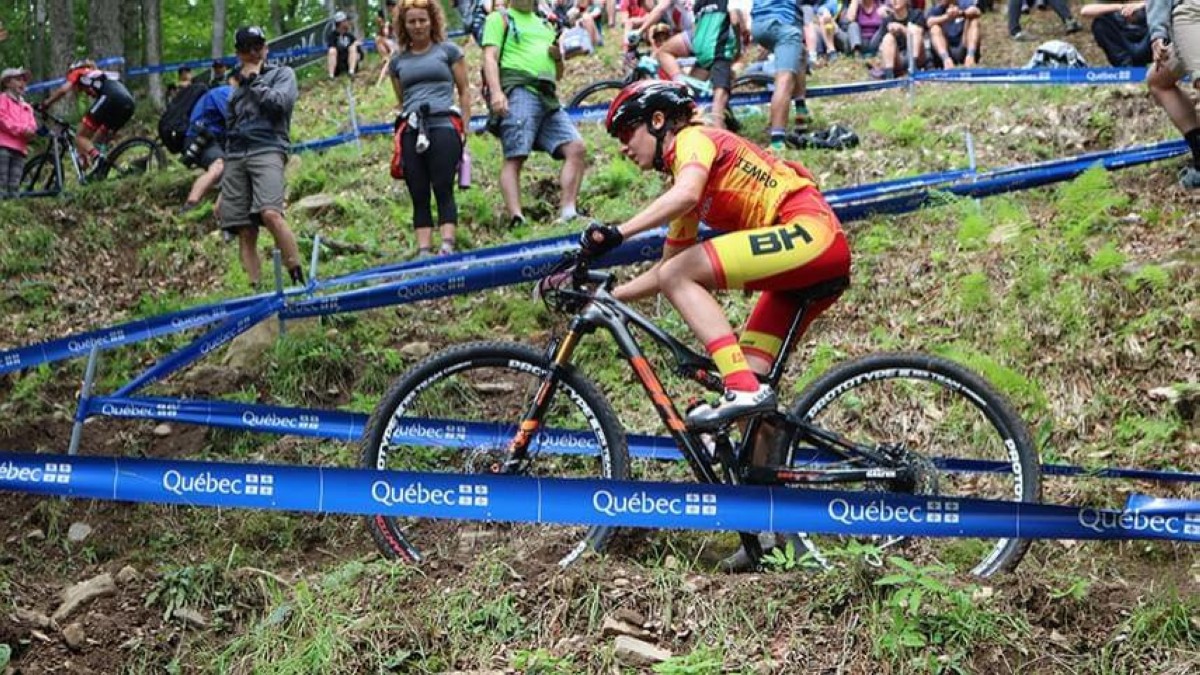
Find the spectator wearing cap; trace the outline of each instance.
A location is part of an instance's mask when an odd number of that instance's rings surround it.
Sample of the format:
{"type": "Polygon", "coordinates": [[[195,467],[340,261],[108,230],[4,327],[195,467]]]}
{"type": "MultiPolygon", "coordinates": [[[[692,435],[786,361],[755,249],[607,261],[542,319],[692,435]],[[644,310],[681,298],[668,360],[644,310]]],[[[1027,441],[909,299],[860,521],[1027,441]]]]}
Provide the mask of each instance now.
{"type": "Polygon", "coordinates": [[[490,92],[489,109],[492,116],[500,121],[498,131],[505,159],[500,174],[501,191],[512,226],[524,225],[525,221],[520,200],[520,173],[531,151],[536,148],[564,161],[560,177],[560,221],[568,221],[578,217],[576,202],[585,167],[585,149],[581,136],[557,98],[557,80],[563,73],[563,60],[555,29],[534,12],[534,0],[511,0],[507,13],[493,12],[486,19],[483,36],[485,82],[490,92]]]}
{"type": "Polygon", "coordinates": [[[28,143],[36,135],[37,124],[31,105],[23,99],[30,74],[22,68],[9,68],[0,72],[0,134],[0,199],[17,197],[20,189],[20,181],[28,151],[28,143]]]}
{"type": "Polygon", "coordinates": [[[295,73],[290,67],[266,65],[268,49],[264,31],[258,27],[241,27],[235,33],[235,45],[239,66],[230,77],[235,82],[228,101],[224,167],[221,185],[220,221],[222,228],[237,233],[242,264],[251,283],[257,287],[261,280],[261,264],[257,250],[258,226],[264,227],[272,234],[292,281],[303,284],[300,254],[295,238],[284,218],[285,181],[284,172],[290,145],[290,122],[298,91],[295,73]]]}
{"type": "Polygon", "coordinates": [[[351,77],[355,76],[362,52],[358,37],[353,34],[350,19],[345,11],[336,11],[333,16],[333,29],[326,35],[327,53],[327,71],[330,79],[334,79],[337,75],[347,74],[351,77]]]}
{"type": "Polygon", "coordinates": [[[218,87],[226,84],[228,77],[228,66],[220,59],[214,59],[211,65],[211,77],[209,83],[209,87],[218,87]]]}

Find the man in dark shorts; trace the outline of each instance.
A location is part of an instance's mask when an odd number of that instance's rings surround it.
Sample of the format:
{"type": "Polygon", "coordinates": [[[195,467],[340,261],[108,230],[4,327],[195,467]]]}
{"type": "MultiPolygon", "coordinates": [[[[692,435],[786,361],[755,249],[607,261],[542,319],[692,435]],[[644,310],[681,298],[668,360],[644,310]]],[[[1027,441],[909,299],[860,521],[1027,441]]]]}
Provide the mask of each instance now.
{"type": "Polygon", "coordinates": [[[257,249],[259,226],[267,228],[281,252],[284,264],[293,283],[303,283],[300,254],[294,235],[284,220],[284,202],[286,191],[284,172],[290,146],[290,122],[298,91],[294,70],[286,66],[272,66],[265,63],[268,51],[264,30],[248,25],[237,30],[234,43],[240,65],[231,77],[235,84],[228,101],[224,169],[221,185],[220,221],[222,228],[237,233],[242,264],[252,285],[257,287],[261,281],[261,264],[257,249]]]}
{"type": "Polygon", "coordinates": [[[81,91],[95,100],[83,119],[75,140],[76,147],[85,168],[95,167],[101,156],[94,142],[101,142],[110,137],[127,123],[132,116],[135,108],[134,99],[127,89],[116,79],[115,75],[99,69],[93,60],[81,60],[70,64],[63,84],[53,92],[37,107],[43,112],[71,91],[81,91]]]}
{"type": "Polygon", "coordinates": [[[352,32],[352,27],[348,15],[342,11],[337,11],[333,16],[334,29],[326,35],[327,51],[327,70],[330,80],[342,74],[347,74],[351,77],[355,77],[358,63],[362,55],[361,47],[358,39],[352,32]]]}
{"type": "Polygon", "coordinates": [[[969,67],[976,67],[979,58],[981,37],[980,26],[981,13],[974,0],[941,0],[926,12],[926,21],[935,58],[939,61],[942,68],[951,69],[958,65],[969,67]]]}

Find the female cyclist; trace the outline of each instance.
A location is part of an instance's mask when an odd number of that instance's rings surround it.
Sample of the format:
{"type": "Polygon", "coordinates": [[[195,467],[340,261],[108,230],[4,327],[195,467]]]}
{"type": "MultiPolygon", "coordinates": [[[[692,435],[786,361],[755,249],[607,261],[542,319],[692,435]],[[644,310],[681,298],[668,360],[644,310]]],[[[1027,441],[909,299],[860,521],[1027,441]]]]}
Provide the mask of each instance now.
{"type": "MultiPolygon", "coordinates": [[[[851,256],[839,222],[804,166],[781,160],[760,147],[728,131],[702,126],[695,122],[697,107],[689,88],[680,83],[644,79],[625,87],[611,104],[606,119],[607,132],[619,139],[622,152],[643,170],[655,169],[673,176],[673,186],[634,217],[619,226],[591,224],[580,237],[584,255],[597,256],[618,246],[624,239],[667,222],[669,227],[661,261],[613,292],[618,298],[629,301],[661,292],[672,303],[712,356],[723,378],[726,393],[717,404],[697,406],[687,416],[692,428],[713,428],[741,416],[776,408],[776,394],[754,374],[767,372],[778,354],[782,338],[802,304],[789,292],[848,276],[851,256]],[[739,341],[718,303],[709,291],[713,289],[743,289],[763,291],[739,341]],[[725,234],[697,244],[700,221],[725,234]]],[[[836,295],[811,304],[801,331],[836,300],[836,295]]]]}
{"type": "Polygon", "coordinates": [[[82,121],[81,127],[75,139],[75,144],[85,168],[94,166],[100,155],[93,142],[102,142],[123,127],[133,115],[135,104],[133,97],[124,85],[105,71],[99,69],[94,61],[85,59],[72,63],[69,67],[63,84],[53,92],[37,107],[44,111],[73,90],[82,91],[95,100],[82,121]]]}

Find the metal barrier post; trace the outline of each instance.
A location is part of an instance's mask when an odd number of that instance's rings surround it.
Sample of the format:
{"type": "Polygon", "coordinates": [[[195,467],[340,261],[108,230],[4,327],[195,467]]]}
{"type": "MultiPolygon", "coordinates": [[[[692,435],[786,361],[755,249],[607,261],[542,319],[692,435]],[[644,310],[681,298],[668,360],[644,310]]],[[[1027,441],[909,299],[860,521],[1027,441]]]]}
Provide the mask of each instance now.
{"type": "Polygon", "coordinates": [[[92,392],[99,352],[99,345],[93,344],[86,366],[85,375],[81,390],[79,403],[72,428],[68,449],[68,454],[73,456],[78,454],[84,423],[88,415],[89,404],[92,392]]]}
{"type": "MultiPolygon", "coordinates": [[[[274,249],[272,255],[274,269],[276,293],[282,296],[284,292],[283,272],[281,258],[281,253],[279,249],[274,249]]],[[[286,333],[285,322],[282,311],[278,315],[278,319],[281,337],[286,333]]]]}
{"type": "Polygon", "coordinates": [[[915,54],[916,48],[914,32],[915,25],[909,24],[906,26],[907,36],[907,83],[906,87],[908,103],[912,106],[915,96],[915,54]]]}
{"type": "Polygon", "coordinates": [[[315,286],[317,275],[317,267],[321,242],[321,238],[319,234],[314,236],[310,261],[309,286],[315,286]]]}
{"type": "MultiPolygon", "coordinates": [[[[977,166],[975,149],[973,141],[973,136],[969,130],[964,132],[966,146],[968,157],[968,167],[971,172],[971,183],[977,182],[977,166]]],[[[981,206],[981,199],[976,196],[975,201],[977,206],[981,206]]]]}
{"type": "Polygon", "coordinates": [[[356,113],[355,100],[353,93],[352,81],[347,81],[345,86],[349,109],[351,129],[354,136],[356,146],[360,154],[362,153],[362,147],[359,126],[356,113]]]}

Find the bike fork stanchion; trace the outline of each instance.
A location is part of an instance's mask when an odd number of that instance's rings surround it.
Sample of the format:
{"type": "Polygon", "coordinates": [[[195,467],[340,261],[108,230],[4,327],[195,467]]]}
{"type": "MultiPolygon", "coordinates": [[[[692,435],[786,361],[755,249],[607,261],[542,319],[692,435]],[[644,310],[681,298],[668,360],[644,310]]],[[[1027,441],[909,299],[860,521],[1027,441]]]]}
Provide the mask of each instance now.
{"type": "MultiPolygon", "coordinates": [[[[275,280],[275,289],[277,294],[281,296],[284,294],[283,270],[282,268],[281,253],[279,249],[274,249],[272,255],[275,280]]],[[[286,333],[286,326],[282,311],[277,315],[281,337],[286,333]]]]}
{"type": "Polygon", "coordinates": [[[99,356],[99,345],[93,345],[87,361],[84,380],[81,389],[80,398],[72,428],[68,449],[68,454],[73,456],[78,454],[84,424],[90,411],[90,400],[93,387],[96,368],[99,356]]]}

